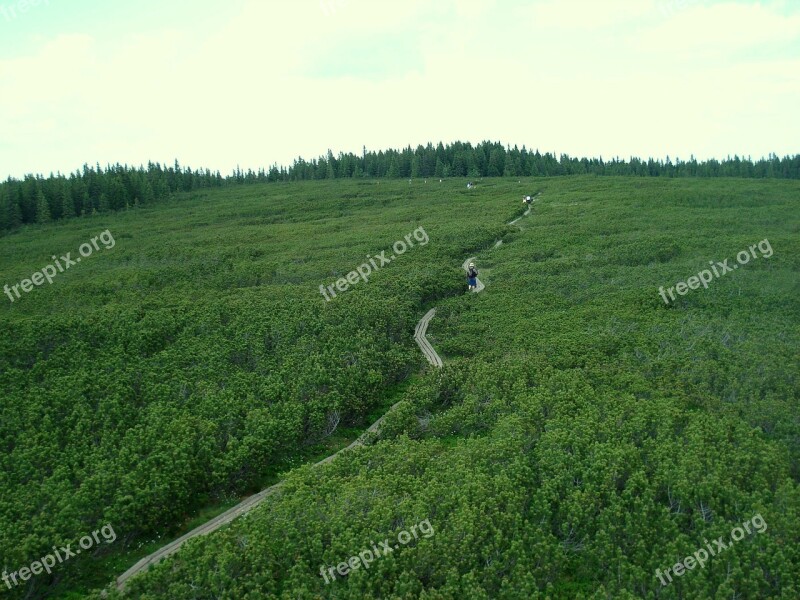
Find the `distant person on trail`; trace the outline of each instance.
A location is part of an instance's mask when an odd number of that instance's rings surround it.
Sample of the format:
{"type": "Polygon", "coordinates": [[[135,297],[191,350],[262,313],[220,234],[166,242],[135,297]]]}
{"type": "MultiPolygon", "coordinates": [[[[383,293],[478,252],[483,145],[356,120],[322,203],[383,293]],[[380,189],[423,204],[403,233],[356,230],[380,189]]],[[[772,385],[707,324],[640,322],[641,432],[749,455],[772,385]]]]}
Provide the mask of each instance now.
{"type": "Polygon", "coordinates": [[[469,290],[474,290],[477,286],[477,279],[478,273],[473,262],[470,262],[469,267],[467,272],[468,284],[469,290]]]}

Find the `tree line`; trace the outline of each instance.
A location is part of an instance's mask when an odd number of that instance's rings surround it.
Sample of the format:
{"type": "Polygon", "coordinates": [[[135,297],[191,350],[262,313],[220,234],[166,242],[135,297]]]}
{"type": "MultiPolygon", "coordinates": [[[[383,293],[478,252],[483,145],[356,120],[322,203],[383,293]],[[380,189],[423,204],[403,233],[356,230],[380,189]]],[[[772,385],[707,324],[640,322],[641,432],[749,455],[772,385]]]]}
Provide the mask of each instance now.
{"type": "Polygon", "coordinates": [[[755,161],[737,156],[719,160],[698,161],[692,156],[689,160],[631,159],[576,158],[562,153],[558,158],[554,153],[507,147],[499,143],[486,141],[475,145],[459,142],[443,144],[374,151],[363,150],[362,154],[342,153],[335,157],[332,152],[309,161],[298,157],[290,167],[274,165],[267,169],[241,171],[240,167],[224,178],[217,170],[182,168],[177,160],[172,166],[149,162],[147,166],[110,165],[103,169],[98,163],[94,168],[87,165],[69,175],[27,175],[21,180],[10,178],[0,184],[0,232],[13,230],[24,224],[40,223],[150,204],[178,193],[207,188],[272,182],[359,178],[535,177],[578,175],[658,177],[726,177],[800,179],[800,154],[781,158],[773,154],[755,161]]]}

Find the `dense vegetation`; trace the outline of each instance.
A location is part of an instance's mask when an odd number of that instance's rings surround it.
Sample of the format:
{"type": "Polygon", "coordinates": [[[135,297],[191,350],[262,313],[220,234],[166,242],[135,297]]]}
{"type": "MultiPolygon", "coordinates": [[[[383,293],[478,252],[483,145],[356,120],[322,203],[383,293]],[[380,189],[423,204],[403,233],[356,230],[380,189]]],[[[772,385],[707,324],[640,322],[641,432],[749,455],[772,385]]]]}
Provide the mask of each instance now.
{"type": "MultiPolygon", "coordinates": [[[[233,526],[189,543],[178,555],[130,582],[127,594],[137,598],[796,598],[800,589],[800,423],[798,419],[798,222],[796,182],[582,177],[540,180],[491,179],[468,192],[461,181],[293,183],[204,191],[162,205],[27,229],[0,240],[1,280],[15,282],[106,228],[118,242],[52,283],[3,306],[0,343],[1,427],[0,566],[16,571],[58,543],[71,542],[103,522],[113,522],[120,540],[103,550],[117,555],[156,535],[167,535],[206,503],[257,488],[268,469],[331,433],[332,416],[354,426],[386,401],[395,382],[411,381],[374,444],[345,455],[324,468],[292,470],[283,491],[233,526]],[[751,263],[666,307],[656,291],[768,237],[775,255],[751,263]],[[736,543],[724,554],[663,588],[654,574],[759,513],[769,529],[736,543]],[[317,287],[347,272],[421,225],[431,238],[329,303],[317,287]],[[319,567],[336,564],[426,518],[436,533],[326,586],[319,567]],[[411,337],[416,322],[431,305],[439,308],[428,335],[446,363],[442,371],[427,368],[411,337]],[[486,289],[481,295],[464,295],[460,261],[475,253],[486,289]],[[522,212],[519,197],[540,189],[545,193],[517,228],[502,225],[522,212]]],[[[80,574],[110,560],[99,555],[63,566],[60,590],[78,586],[80,574]]],[[[40,575],[25,592],[43,596],[54,581],[40,575]]]]}
{"type": "Polygon", "coordinates": [[[268,170],[239,170],[226,177],[206,169],[183,168],[176,162],[173,167],[150,162],[146,167],[132,168],[125,165],[85,167],[67,177],[60,174],[47,177],[28,175],[21,181],[10,178],[0,185],[0,233],[16,229],[25,223],[40,223],[152,204],[170,197],[176,193],[215,187],[285,181],[318,180],[348,178],[410,178],[559,176],[588,174],[614,176],[658,177],[724,177],[800,179],[800,155],[780,157],[774,155],[755,161],[737,156],[723,160],[660,160],[581,158],[530,151],[526,148],[506,147],[496,142],[440,144],[376,152],[364,150],[361,157],[351,153],[329,154],[309,161],[299,158],[288,168],[274,165],[268,170]]]}
{"type": "MultiPolygon", "coordinates": [[[[421,205],[408,185],[375,194],[386,187],[363,181],[333,191],[328,185],[265,187],[209,192],[161,206],[31,228],[0,240],[0,281],[12,285],[62,255],[108,228],[117,242],[11,304],[5,296],[0,306],[0,384],[4,398],[0,414],[0,462],[0,556],[4,567],[15,571],[57,543],[72,542],[100,523],[112,522],[122,542],[131,546],[170,531],[203,506],[260,488],[265,477],[309,445],[325,440],[335,426],[365,426],[367,414],[385,403],[386,391],[419,364],[411,335],[421,303],[461,288],[457,268],[449,257],[462,254],[465,240],[493,239],[500,227],[442,225],[453,208],[443,193],[437,209],[421,205]],[[338,278],[423,223],[434,222],[430,233],[447,259],[432,258],[427,246],[417,247],[332,302],[325,302],[318,285],[338,278]]],[[[31,584],[34,592],[48,582],[39,577],[31,584]]]]}

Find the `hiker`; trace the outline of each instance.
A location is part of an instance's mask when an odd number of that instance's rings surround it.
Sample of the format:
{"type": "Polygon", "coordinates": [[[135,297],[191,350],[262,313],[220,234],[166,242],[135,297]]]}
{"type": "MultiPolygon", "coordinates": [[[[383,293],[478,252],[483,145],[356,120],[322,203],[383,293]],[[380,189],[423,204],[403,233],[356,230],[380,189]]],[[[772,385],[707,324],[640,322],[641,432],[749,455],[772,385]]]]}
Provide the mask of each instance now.
{"type": "Polygon", "coordinates": [[[474,290],[477,286],[477,279],[478,273],[473,262],[470,262],[469,267],[467,272],[468,284],[469,290],[474,290]]]}

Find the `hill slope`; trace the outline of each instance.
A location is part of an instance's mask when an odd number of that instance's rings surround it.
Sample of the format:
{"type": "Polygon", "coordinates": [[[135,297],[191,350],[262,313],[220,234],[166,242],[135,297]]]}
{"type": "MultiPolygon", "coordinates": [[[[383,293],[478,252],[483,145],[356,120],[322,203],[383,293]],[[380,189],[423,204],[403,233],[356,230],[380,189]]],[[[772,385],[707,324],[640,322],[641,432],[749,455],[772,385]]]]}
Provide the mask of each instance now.
{"type": "MultiPolygon", "coordinates": [[[[442,372],[427,371],[402,394],[404,401],[384,422],[381,441],[316,470],[293,470],[280,491],[242,521],[194,543],[128,586],[131,597],[427,597],[431,598],[614,597],[794,597],[799,582],[797,370],[797,183],[579,178],[521,183],[488,179],[469,192],[458,182],[297,184],[218,192],[160,208],[18,234],[0,242],[4,281],[18,280],[105,228],[115,233],[116,244],[3,310],[4,441],[2,556],[11,569],[28,563],[51,545],[76,539],[101,522],[113,522],[121,539],[109,549],[166,532],[213,498],[255,489],[272,464],[300,456],[304,445],[323,439],[334,412],[356,427],[387,398],[390,387],[424,364],[412,339],[414,325],[432,304],[438,308],[427,335],[445,362],[442,372]],[[430,238],[328,303],[318,290],[422,226],[430,238]],[[769,526],[736,542],[719,557],[663,586],[655,574],[757,515],[769,526]],[[657,292],[755,244],[757,258],[666,305],[657,292]],[[335,566],[392,538],[399,548],[344,576],[335,566]],[[464,295],[460,260],[476,253],[486,291],[464,295]],[[510,229],[502,224],[522,213],[518,198],[541,187],[546,192],[529,217],[510,229]],[[419,534],[406,544],[397,536],[412,529],[419,534]]],[[[89,567],[78,560],[74,577],[89,567]]]]}

